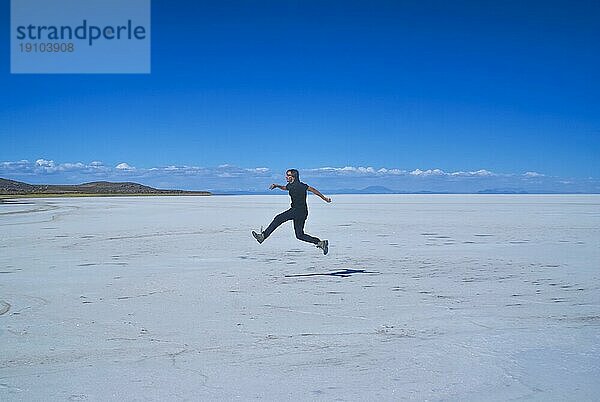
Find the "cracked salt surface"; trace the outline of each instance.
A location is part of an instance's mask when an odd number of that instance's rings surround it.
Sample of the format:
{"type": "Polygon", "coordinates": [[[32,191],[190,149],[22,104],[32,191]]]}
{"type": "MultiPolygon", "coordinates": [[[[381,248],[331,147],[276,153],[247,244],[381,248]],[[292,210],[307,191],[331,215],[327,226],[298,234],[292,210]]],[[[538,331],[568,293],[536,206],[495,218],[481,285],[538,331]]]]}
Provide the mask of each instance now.
{"type": "Polygon", "coordinates": [[[513,196],[389,195],[381,196],[335,196],[332,205],[309,201],[310,214],[305,231],[331,241],[328,256],[294,238],[292,224],[282,226],[261,246],[249,234],[288,206],[285,196],[268,196],[36,199],[0,207],[0,400],[161,400],[168,399],[217,400],[241,398],[347,400],[381,399],[452,400],[593,400],[600,391],[600,354],[598,336],[600,325],[600,213],[600,196],[513,196]]]}

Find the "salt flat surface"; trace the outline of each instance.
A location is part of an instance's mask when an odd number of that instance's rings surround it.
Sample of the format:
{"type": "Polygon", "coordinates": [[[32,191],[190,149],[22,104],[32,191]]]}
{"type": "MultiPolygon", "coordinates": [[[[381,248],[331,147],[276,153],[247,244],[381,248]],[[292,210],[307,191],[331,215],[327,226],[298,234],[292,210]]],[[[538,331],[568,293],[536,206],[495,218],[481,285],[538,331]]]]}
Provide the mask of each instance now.
{"type": "Polygon", "coordinates": [[[294,238],[291,222],[281,227],[261,246],[249,234],[288,207],[288,196],[153,197],[37,199],[24,204],[0,204],[0,400],[287,400],[597,400],[600,390],[600,196],[481,196],[437,195],[335,196],[331,205],[311,196],[307,233],[330,240],[330,255],[294,238]]]}

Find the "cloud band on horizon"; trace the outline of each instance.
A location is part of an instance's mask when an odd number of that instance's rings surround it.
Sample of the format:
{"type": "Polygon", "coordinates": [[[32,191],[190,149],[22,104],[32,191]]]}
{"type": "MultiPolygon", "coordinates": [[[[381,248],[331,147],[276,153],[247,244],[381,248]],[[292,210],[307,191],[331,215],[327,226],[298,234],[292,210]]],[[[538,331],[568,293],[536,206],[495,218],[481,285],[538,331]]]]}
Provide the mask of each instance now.
{"type": "MultiPolygon", "coordinates": [[[[268,183],[281,179],[282,171],[264,167],[242,168],[227,163],[215,167],[183,166],[174,165],[154,167],[137,167],[123,161],[111,167],[100,161],[58,163],[53,160],[39,159],[34,162],[26,160],[0,162],[0,177],[31,182],[35,184],[76,184],[92,181],[138,181],[144,184],[164,187],[175,187],[185,189],[203,189],[221,191],[260,191],[265,189],[268,183]]],[[[547,176],[541,173],[529,171],[520,174],[494,172],[484,169],[473,171],[463,171],[447,172],[441,169],[419,169],[407,170],[398,168],[353,166],[335,167],[300,168],[304,180],[327,189],[354,189],[372,186],[384,186],[394,191],[405,191],[468,192],[502,188],[527,191],[550,192],[600,192],[600,181],[594,178],[562,178],[547,176]]]]}

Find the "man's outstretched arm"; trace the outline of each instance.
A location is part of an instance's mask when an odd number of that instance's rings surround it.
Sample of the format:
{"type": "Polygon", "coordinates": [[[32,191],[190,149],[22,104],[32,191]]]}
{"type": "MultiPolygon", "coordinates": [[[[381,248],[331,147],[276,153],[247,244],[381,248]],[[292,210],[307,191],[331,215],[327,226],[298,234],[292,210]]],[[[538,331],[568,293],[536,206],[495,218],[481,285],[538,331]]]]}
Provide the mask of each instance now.
{"type": "Polygon", "coordinates": [[[307,190],[312,192],[318,196],[326,202],[329,203],[333,200],[330,199],[332,198],[326,197],[320,192],[316,189],[310,186],[308,186],[307,190]]]}
{"type": "Polygon", "coordinates": [[[276,184],[270,184],[272,185],[268,188],[271,190],[272,190],[276,188],[283,190],[287,190],[288,189],[284,186],[276,184]]]}

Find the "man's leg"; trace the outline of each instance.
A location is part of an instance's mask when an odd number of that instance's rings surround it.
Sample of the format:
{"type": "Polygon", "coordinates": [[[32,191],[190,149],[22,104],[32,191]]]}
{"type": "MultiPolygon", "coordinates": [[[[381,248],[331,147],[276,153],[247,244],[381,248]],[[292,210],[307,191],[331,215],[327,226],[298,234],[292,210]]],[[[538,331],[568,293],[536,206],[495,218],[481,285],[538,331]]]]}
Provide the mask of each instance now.
{"type": "Polygon", "coordinates": [[[270,236],[271,233],[278,227],[285,222],[294,219],[294,215],[292,210],[290,209],[286,211],[277,215],[270,224],[264,232],[263,230],[264,239],[265,239],[270,236]]]}
{"type": "Polygon", "coordinates": [[[304,229],[306,218],[307,220],[307,215],[302,214],[301,216],[297,214],[294,218],[294,227],[296,238],[302,241],[309,242],[309,243],[318,244],[321,240],[317,238],[304,233],[304,229]]]}

